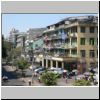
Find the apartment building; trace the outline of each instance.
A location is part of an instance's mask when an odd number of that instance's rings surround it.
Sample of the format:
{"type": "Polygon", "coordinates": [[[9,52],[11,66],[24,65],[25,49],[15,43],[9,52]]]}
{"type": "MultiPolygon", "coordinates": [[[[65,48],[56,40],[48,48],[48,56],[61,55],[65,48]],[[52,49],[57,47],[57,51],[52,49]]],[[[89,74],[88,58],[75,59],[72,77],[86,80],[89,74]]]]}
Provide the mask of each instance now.
{"type": "Polygon", "coordinates": [[[43,49],[44,51],[42,61],[42,66],[45,66],[46,68],[51,67],[58,67],[66,69],[70,71],[74,69],[77,69],[82,73],[87,70],[88,70],[89,67],[93,67],[98,65],[98,17],[96,16],[80,16],[76,17],[72,17],[66,18],[60,21],[59,22],[52,25],[47,26],[47,29],[43,32],[44,42],[43,49]]]}
{"type": "Polygon", "coordinates": [[[41,51],[43,44],[43,39],[42,35],[43,31],[47,28],[30,28],[29,30],[28,28],[27,35],[25,43],[25,51],[27,55],[27,57],[26,58],[30,61],[32,61],[34,55],[34,61],[40,62],[39,58],[40,59],[42,58],[40,57],[39,57],[42,50],[41,51]]]}
{"type": "Polygon", "coordinates": [[[19,30],[17,30],[14,28],[12,28],[10,32],[9,38],[9,42],[13,43],[13,46],[16,47],[17,43],[16,44],[18,34],[19,32],[19,30]]]}
{"type": "Polygon", "coordinates": [[[43,32],[46,28],[29,28],[27,31],[28,34],[27,39],[30,40],[34,40],[38,38],[39,37],[41,37],[43,32]]]}
{"type": "Polygon", "coordinates": [[[18,36],[17,37],[16,43],[17,43],[16,47],[25,47],[26,34],[25,32],[20,32],[18,36]]]}

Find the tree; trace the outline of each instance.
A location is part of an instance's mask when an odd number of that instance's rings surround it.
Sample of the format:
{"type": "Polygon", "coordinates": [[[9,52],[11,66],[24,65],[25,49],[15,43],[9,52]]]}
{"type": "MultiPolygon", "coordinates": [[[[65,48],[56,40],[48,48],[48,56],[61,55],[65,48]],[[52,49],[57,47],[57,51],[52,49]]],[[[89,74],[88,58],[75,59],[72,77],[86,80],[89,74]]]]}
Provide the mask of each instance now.
{"type": "Polygon", "coordinates": [[[7,62],[9,62],[15,59],[16,60],[19,56],[20,58],[21,52],[21,48],[13,48],[9,51],[7,52],[9,52],[7,58],[7,62]]]}
{"type": "Polygon", "coordinates": [[[52,85],[56,85],[57,83],[57,79],[56,74],[48,72],[44,73],[43,73],[41,77],[42,82],[46,85],[48,86],[52,85]]]}
{"type": "Polygon", "coordinates": [[[89,80],[81,79],[79,80],[75,80],[74,84],[72,85],[77,86],[91,86],[91,84],[89,80]]]}
{"type": "Polygon", "coordinates": [[[5,44],[5,40],[3,34],[2,37],[2,58],[4,58],[4,60],[7,56],[7,50],[5,44]]]}
{"type": "Polygon", "coordinates": [[[13,58],[17,58],[20,57],[21,53],[21,48],[19,47],[17,48],[13,48],[12,50],[13,54],[13,58]]]}
{"type": "Polygon", "coordinates": [[[18,59],[15,63],[17,67],[18,65],[18,68],[22,70],[22,77],[24,73],[23,72],[24,69],[28,68],[29,65],[26,59],[22,58],[18,59]]]}

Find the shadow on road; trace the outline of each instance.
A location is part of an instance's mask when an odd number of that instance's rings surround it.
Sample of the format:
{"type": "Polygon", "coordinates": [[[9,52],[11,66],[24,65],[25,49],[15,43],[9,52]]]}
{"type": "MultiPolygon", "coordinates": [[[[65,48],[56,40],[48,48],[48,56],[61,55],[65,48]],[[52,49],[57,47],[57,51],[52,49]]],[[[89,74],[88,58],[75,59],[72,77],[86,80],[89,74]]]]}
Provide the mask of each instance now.
{"type": "Polygon", "coordinates": [[[10,79],[17,79],[18,77],[17,73],[13,71],[6,71],[5,68],[2,67],[2,77],[5,76],[7,76],[9,80],[10,79]]]}

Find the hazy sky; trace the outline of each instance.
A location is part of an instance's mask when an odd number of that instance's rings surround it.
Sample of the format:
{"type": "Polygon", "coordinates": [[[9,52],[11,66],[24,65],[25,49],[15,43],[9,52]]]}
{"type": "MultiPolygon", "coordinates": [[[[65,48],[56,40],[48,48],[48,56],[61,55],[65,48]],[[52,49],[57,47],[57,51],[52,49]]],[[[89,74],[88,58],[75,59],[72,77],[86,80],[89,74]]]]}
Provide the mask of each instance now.
{"type": "Polygon", "coordinates": [[[17,29],[21,32],[25,32],[30,28],[40,28],[45,27],[49,25],[53,24],[59,21],[64,18],[69,17],[76,16],[91,15],[96,15],[97,17],[97,14],[2,14],[2,35],[3,33],[5,37],[8,37],[9,35],[10,30],[13,28],[17,29]]]}

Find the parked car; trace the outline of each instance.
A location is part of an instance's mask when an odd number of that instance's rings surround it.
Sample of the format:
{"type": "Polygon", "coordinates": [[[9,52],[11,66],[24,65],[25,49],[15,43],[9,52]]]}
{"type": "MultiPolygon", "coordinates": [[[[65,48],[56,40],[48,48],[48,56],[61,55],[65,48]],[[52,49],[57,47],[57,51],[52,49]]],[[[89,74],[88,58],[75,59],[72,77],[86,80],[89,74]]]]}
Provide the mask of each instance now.
{"type": "Polygon", "coordinates": [[[61,68],[50,67],[52,68],[48,69],[49,72],[53,72],[53,73],[62,75],[63,73],[63,69],[61,68]]]}
{"type": "Polygon", "coordinates": [[[41,71],[37,72],[41,75],[46,71],[44,70],[41,71]]]}
{"type": "Polygon", "coordinates": [[[54,69],[54,73],[56,73],[57,75],[57,73],[61,75],[63,74],[63,70],[58,68],[56,69],[54,69]]]}
{"type": "Polygon", "coordinates": [[[44,67],[40,67],[34,70],[36,71],[34,72],[39,73],[39,71],[42,71],[46,69],[44,67]]]}

